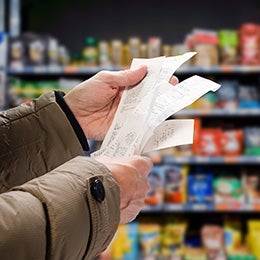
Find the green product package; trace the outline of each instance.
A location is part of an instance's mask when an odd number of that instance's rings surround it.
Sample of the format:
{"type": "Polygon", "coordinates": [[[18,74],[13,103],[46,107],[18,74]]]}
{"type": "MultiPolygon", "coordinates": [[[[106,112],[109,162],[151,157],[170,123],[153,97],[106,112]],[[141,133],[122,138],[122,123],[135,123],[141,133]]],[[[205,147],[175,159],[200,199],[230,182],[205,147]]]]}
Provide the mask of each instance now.
{"type": "Polygon", "coordinates": [[[238,46],[238,34],[236,30],[220,30],[219,33],[219,45],[222,46],[238,46]]]}

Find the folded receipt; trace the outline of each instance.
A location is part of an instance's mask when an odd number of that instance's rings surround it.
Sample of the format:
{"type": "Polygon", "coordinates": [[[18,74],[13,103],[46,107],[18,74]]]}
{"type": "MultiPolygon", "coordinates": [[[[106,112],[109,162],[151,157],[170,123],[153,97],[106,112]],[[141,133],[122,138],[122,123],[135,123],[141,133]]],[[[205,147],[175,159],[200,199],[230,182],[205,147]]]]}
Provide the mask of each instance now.
{"type": "Polygon", "coordinates": [[[148,69],[147,75],[139,84],[134,87],[127,87],[124,91],[112,123],[105,137],[99,150],[91,154],[92,157],[100,156],[117,157],[124,157],[144,154],[152,151],[185,144],[193,144],[194,119],[179,119],[165,120],[169,117],[184,108],[188,106],[205,94],[210,91],[214,92],[220,88],[220,84],[199,76],[195,75],[173,86],[168,82],[176,70],[185,62],[195,55],[195,52],[187,52],[182,55],[167,57],[159,57],[147,59],[138,58],[134,58],[130,68],[136,68],[142,65],[146,65],[148,69]]]}

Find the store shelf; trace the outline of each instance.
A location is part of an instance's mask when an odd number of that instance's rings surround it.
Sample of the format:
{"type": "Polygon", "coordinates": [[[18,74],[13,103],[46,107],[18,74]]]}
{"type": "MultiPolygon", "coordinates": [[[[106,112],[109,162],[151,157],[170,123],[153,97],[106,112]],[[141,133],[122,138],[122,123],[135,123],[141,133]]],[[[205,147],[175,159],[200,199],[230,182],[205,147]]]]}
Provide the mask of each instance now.
{"type": "Polygon", "coordinates": [[[173,163],[190,164],[202,164],[200,163],[209,164],[248,164],[259,165],[260,163],[260,156],[242,155],[240,156],[196,156],[184,157],[168,156],[164,156],[162,162],[162,163],[167,164],[173,163]]]}
{"type": "Polygon", "coordinates": [[[260,204],[250,205],[252,204],[238,204],[240,203],[234,204],[224,204],[214,205],[213,203],[209,204],[198,203],[194,204],[165,204],[152,206],[146,205],[142,210],[143,213],[157,213],[162,212],[166,213],[175,212],[259,212],[260,210],[260,204]]]}
{"type": "Polygon", "coordinates": [[[188,73],[191,74],[191,73],[195,74],[200,73],[198,74],[205,73],[216,74],[220,73],[221,74],[226,73],[224,74],[233,73],[231,74],[236,73],[242,74],[245,73],[259,73],[260,71],[260,66],[238,65],[220,65],[216,66],[183,66],[179,68],[176,72],[176,74],[188,73]]]}
{"type": "Polygon", "coordinates": [[[91,67],[77,66],[27,66],[25,67],[9,67],[6,69],[6,73],[10,75],[44,75],[48,74],[49,75],[53,75],[58,74],[58,75],[62,74],[67,75],[73,74],[77,75],[86,74],[94,74],[100,71],[101,70],[119,70],[119,68],[117,67],[111,66],[107,67],[95,66],[91,67]]]}
{"type": "MultiPolygon", "coordinates": [[[[97,66],[90,67],[82,66],[27,66],[23,67],[8,67],[6,71],[9,74],[15,75],[18,74],[40,74],[38,75],[47,74],[92,74],[96,73],[101,70],[120,70],[121,68],[117,66],[105,66],[107,67],[97,66]]],[[[177,70],[175,74],[199,74],[208,73],[212,74],[219,73],[223,74],[224,73],[260,73],[260,66],[231,65],[222,65],[218,66],[185,66],[181,67],[177,70]]]]}
{"type": "Polygon", "coordinates": [[[242,116],[260,116],[260,108],[246,108],[226,109],[221,109],[216,108],[212,109],[185,109],[175,114],[174,117],[185,117],[190,116],[188,117],[207,116],[225,116],[239,117],[242,116]]]}

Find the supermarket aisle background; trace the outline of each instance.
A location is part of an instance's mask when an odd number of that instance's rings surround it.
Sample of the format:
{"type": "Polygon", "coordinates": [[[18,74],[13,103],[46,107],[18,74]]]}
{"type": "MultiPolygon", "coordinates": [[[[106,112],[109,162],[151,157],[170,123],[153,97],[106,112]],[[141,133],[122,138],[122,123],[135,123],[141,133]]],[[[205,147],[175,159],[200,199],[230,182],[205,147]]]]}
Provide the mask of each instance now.
{"type": "Polygon", "coordinates": [[[54,0],[50,1],[30,0],[25,0],[22,7],[23,23],[23,31],[33,31],[39,33],[55,35],[62,42],[67,45],[72,52],[76,52],[83,47],[85,35],[91,35],[103,40],[110,40],[114,38],[118,38],[126,40],[131,36],[136,36],[140,37],[144,40],[151,36],[160,36],[167,44],[174,44],[183,42],[185,35],[195,28],[202,28],[214,30],[225,29],[238,29],[242,23],[249,22],[260,23],[260,0],[243,0],[215,1],[199,0],[192,2],[188,0],[173,1],[167,0],[145,0],[141,1],[135,0],[128,0],[124,1],[116,0],[108,1],[104,0],[100,1],[90,0],[68,0],[64,1],[54,0]]]}
{"type": "Polygon", "coordinates": [[[186,0],[179,1],[131,0],[122,1],[88,0],[51,0],[47,1],[33,0],[21,0],[21,34],[9,42],[9,57],[7,67],[2,71],[8,79],[6,86],[8,93],[8,106],[13,106],[36,97],[52,88],[66,91],[79,82],[91,76],[102,68],[102,64],[112,69],[129,66],[130,58],[141,54],[141,44],[149,44],[153,52],[148,55],[174,54],[191,50],[198,51],[196,58],[175,73],[182,80],[195,74],[202,75],[222,84],[220,91],[206,95],[186,109],[175,115],[174,118],[195,118],[194,144],[172,148],[149,154],[154,160],[155,166],[149,178],[152,189],[146,199],[146,207],[132,224],[120,226],[114,241],[108,251],[99,258],[103,259],[139,260],[143,259],[156,260],[163,255],[163,260],[220,260],[228,259],[253,260],[260,259],[260,138],[260,26],[260,0],[216,1],[197,0],[193,2],[186,0]],[[238,38],[238,33],[244,23],[253,23],[244,28],[243,38],[238,38]],[[184,41],[191,32],[194,42],[189,45],[184,41]],[[114,52],[107,48],[110,44],[114,46],[114,52]],[[194,31],[194,29],[204,29],[209,31],[194,31]]]}

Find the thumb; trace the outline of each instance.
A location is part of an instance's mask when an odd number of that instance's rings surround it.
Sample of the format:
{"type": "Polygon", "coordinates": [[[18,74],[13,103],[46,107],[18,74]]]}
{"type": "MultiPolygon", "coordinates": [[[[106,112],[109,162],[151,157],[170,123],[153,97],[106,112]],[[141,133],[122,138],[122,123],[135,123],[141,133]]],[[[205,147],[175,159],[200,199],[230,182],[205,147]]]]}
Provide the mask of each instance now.
{"type": "Polygon", "coordinates": [[[113,72],[111,76],[111,80],[114,84],[113,85],[128,87],[129,86],[133,86],[140,82],[145,76],[147,73],[147,66],[142,66],[136,69],[128,69],[115,72],[113,72]]]}

